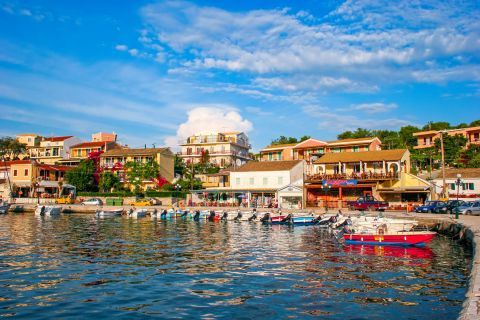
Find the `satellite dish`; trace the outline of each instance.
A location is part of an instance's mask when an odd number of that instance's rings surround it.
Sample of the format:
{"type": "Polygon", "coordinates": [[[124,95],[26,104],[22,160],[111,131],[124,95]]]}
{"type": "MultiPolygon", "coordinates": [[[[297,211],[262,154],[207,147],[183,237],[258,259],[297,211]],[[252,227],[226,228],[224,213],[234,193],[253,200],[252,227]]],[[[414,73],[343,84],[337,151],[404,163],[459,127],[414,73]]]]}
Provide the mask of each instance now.
{"type": "Polygon", "coordinates": [[[242,161],[239,159],[237,159],[236,162],[236,166],[241,166],[242,165],[242,161]]]}

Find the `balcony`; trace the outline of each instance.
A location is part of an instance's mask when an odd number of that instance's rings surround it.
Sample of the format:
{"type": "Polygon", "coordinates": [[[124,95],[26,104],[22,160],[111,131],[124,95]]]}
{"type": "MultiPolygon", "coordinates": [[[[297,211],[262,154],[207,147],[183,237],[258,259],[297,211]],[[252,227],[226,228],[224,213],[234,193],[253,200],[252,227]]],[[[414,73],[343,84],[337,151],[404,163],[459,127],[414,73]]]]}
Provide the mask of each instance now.
{"type": "Polygon", "coordinates": [[[382,181],[395,179],[399,179],[400,173],[394,173],[388,172],[390,173],[353,173],[349,174],[345,173],[331,174],[307,174],[305,178],[305,182],[310,183],[316,183],[321,182],[324,180],[348,180],[371,181],[382,181]]]}
{"type": "MultiPolygon", "coordinates": [[[[245,153],[241,153],[230,151],[214,151],[210,152],[209,150],[208,155],[211,156],[226,156],[239,157],[247,159],[250,159],[249,155],[245,153]]],[[[185,158],[192,157],[201,157],[203,154],[203,152],[180,152],[176,154],[181,157],[187,157],[185,158]]]]}

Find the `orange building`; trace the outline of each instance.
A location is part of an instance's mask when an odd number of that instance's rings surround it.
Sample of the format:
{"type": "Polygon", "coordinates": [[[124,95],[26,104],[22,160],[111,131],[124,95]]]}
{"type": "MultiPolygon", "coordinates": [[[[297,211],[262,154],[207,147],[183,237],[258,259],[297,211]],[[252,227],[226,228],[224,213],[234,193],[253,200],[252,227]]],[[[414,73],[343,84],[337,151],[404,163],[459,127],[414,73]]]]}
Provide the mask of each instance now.
{"type": "Polygon", "coordinates": [[[71,147],[71,158],[80,159],[86,159],[91,152],[99,152],[101,151],[105,152],[109,150],[121,148],[116,142],[112,141],[95,141],[93,142],[85,142],[75,145],[71,147]]]}
{"type": "Polygon", "coordinates": [[[480,126],[475,127],[463,128],[458,129],[442,130],[433,130],[417,132],[412,135],[417,138],[417,146],[414,147],[414,149],[422,149],[429,148],[434,146],[436,140],[440,139],[442,132],[451,136],[457,135],[461,135],[467,138],[467,147],[472,144],[476,145],[480,145],[480,126]]]}

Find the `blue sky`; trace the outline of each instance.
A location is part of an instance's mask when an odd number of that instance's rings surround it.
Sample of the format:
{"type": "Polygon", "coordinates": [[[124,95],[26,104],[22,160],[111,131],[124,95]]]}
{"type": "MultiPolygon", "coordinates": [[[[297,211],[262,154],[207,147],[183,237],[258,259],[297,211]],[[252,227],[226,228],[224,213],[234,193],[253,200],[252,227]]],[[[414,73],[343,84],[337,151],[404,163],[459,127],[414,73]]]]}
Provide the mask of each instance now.
{"type": "Polygon", "coordinates": [[[175,144],[193,131],[242,130],[248,133],[256,151],[279,135],[296,136],[309,135],[324,140],[334,139],[342,131],[359,127],[374,129],[396,129],[409,124],[422,126],[429,121],[469,122],[480,118],[480,8],[478,1],[392,1],[387,5],[382,1],[243,1],[147,1],[0,1],[0,135],[12,135],[23,132],[34,132],[45,135],[72,134],[87,140],[93,131],[116,131],[121,142],[134,146],[175,144]]]}

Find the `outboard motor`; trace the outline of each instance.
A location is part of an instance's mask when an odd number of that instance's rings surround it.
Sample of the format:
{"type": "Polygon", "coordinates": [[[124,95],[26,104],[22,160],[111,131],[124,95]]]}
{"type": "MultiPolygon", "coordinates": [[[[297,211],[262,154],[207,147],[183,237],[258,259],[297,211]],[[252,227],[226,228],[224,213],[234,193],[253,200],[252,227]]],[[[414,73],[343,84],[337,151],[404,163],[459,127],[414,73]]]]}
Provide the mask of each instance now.
{"type": "Polygon", "coordinates": [[[45,206],[42,206],[40,210],[40,215],[43,215],[44,214],[46,209],[45,206]]]}
{"type": "Polygon", "coordinates": [[[189,211],[190,210],[186,210],[181,214],[181,218],[184,218],[188,215],[189,211]]]}
{"type": "Polygon", "coordinates": [[[268,212],[266,213],[265,213],[263,217],[259,220],[263,223],[269,222],[270,220],[270,213],[268,212]]]}
{"type": "Polygon", "coordinates": [[[215,218],[215,212],[212,210],[211,209],[208,219],[208,221],[212,221],[213,222],[215,218]]]}
{"type": "Polygon", "coordinates": [[[253,221],[257,219],[257,213],[255,209],[254,209],[251,217],[248,218],[248,221],[253,221]]]}
{"type": "Polygon", "coordinates": [[[195,214],[193,218],[194,221],[199,221],[200,219],[200,212],[201,211],[197,210],[196,209],[195,214]]]}
{"type": "Polygon", "coordinates": [[[130,215],[128,216],[132,215],[133,211],[134,212],[133,208],[130,208],[128,211],[127,215],[130,215]]]}
{"type": "Polygon", "coordinates": [[[222,216],[220,220],[223,221],[227,221],[228,217],[228,213],[225,211],[224,210],[222,216]]]}
{"type": "Polygon", "coordinates": [[[164,219],[166,218],[167,214],[167,210],[164,209],[161,214],[161,218],[164,219]]]}
{"type": "Polygon", "coordinates": [[[237,212],[237,215],[234,219],[234,221],[240,221],[242,217],[242,214],[240,210],[237,212]]]}
{"type": "Polygon", "coordinates": [[[286,217],[281,220],[282,223],[289,222],[291,222],[292,218],[292,214],[288,214],[286,217]]]}

